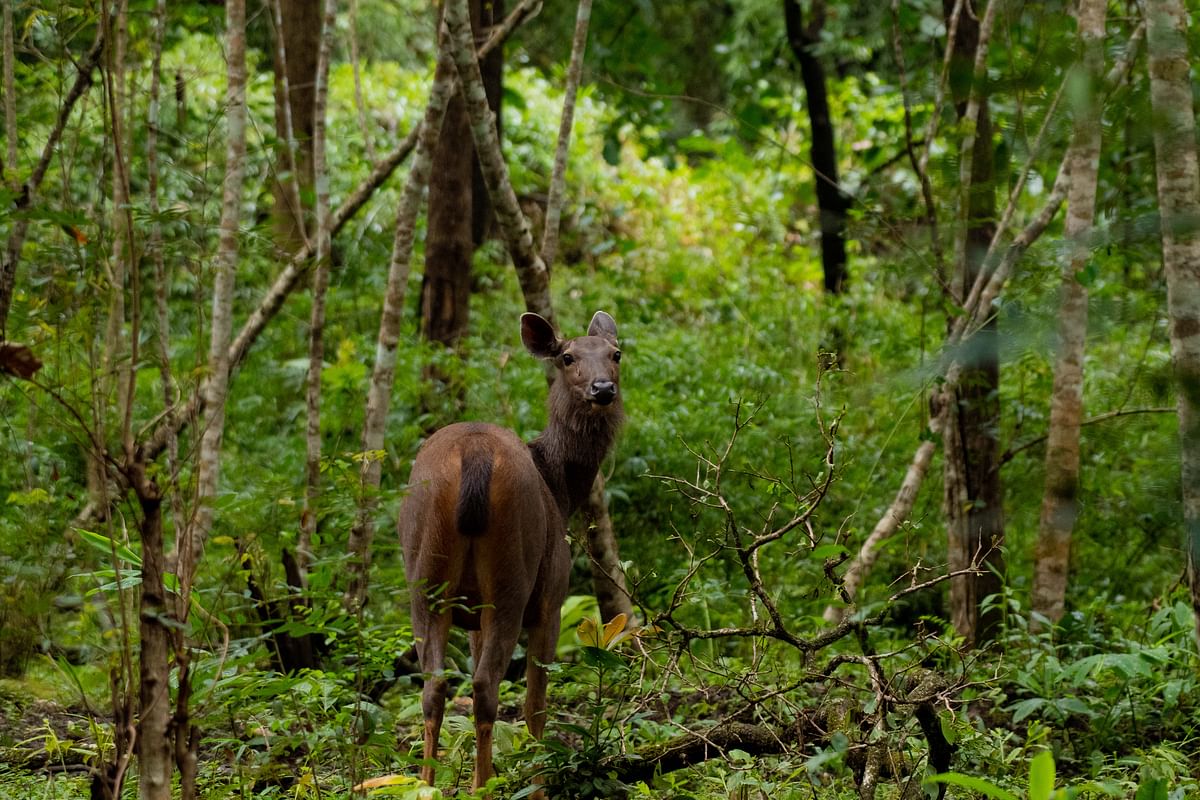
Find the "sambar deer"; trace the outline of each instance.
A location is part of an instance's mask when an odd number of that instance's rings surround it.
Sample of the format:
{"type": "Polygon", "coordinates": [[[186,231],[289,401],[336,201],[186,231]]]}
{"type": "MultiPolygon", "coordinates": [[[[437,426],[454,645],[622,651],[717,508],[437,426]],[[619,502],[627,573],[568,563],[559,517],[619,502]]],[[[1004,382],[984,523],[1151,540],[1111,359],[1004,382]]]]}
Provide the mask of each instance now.
{"type": "Polygon", "coordinates": [[[420,666],[427,679],[423,689],[424,759],[420,777],[431,785],[447,691],[443,668],[451,624],[470,630],[470,649],[474,660],[473,689],[476,738],[474,788],[481,788],[492,775],[492,732],[497,713],[499,685],[523,628],[527,631],[527,692],[524,710],[528,730],[540,739],[545,723],[547,675],[544,665],[553,660],[560,628],[560,611],[568,589],[570,555],[565,521],[583,503],[623,421],[616,322],[608,313],[597,311],[585,336],[562,340],[544,318],[528,312],[521,317],[521,339],[531,355],[553,362],[556,374],[548,398],[548,420],[545,430],[527,446],[513,431],[485,423],[456,423],[434,433],[418,452],[398,523],[411,595],[412,623],[420,666]]]}

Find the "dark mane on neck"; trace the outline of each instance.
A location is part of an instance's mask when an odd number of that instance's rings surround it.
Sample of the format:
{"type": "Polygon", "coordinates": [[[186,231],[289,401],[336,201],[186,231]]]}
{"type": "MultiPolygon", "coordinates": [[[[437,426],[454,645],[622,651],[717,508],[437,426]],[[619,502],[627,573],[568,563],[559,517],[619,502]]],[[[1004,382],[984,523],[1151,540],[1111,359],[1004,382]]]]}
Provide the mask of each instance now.
{"type": "Polygon", "coordinates": [[[591,488],[600,465],[611,449],[624,418],[623,408],[619,397],[608,407],[594,407],[578,403],[557,380],[548,398],[549,418],[546,429],[529,444],[536,464],[556,500],[565,520],[583,504],[591,488]]]}

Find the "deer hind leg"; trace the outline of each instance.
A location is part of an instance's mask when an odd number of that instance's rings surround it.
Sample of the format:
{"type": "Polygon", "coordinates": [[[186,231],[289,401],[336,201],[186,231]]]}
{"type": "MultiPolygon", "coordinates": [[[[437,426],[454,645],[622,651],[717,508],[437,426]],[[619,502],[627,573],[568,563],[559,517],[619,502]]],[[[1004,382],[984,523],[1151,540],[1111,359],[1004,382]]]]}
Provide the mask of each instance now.
{"type": "Polygon", "coordinates": [[[524,712],[527,729],[536,740],[542,737],[546,719],[546,698],[548,682],[548,674],[544,665],[551,663],[555,658],[560,621],[559,614],[553,614],[551,620],[545,621],[530,629],[528,635],[526,680],[527,684],[524,712]]]}
{"type": "Polygon", "coordinates": [[[471,638],[476,661],[473,679],[473,704],[476,734],[476,753],[473,789],[481,789],[492,775],[493,728],[497,716],[499,685],[513,654],[519,634],[520,610],[500,609],[485,606],[481,615],[481,631],[471,638]]]}
{"type": "MultiPolygon", "coordinates": [[[[555,657],[561,615],[554,613],[549,621],[545,621],[528,631],[526,680],[527,684],[524,714],[527,727],[531,735],[539,741],[542,737],[546,720],[546,702],[548,675],[545,665],[553,661],[555,657]]],[[[543,800],[546,794],[540,788],[531,795],[531,800],[543,800]]],[[[539,785],[544,782],[544,778],[540,774],[533,780],[539,785]]]]}
{"type": "Polygon", "coordinates": [[[447,692],[447,683],[443,670],[446,645],[448,641],[451,622],[450,611],[435,615],[425,610],[418,611],[414,608],[413,621],[414,634],[418,642],[418,657],[422,672],[427,676],[422,693],[422,708],[424,724],[424,738],[423,763],[420,769],[420,779],[433,786],[440,731],[444,715],[447,692]]]}

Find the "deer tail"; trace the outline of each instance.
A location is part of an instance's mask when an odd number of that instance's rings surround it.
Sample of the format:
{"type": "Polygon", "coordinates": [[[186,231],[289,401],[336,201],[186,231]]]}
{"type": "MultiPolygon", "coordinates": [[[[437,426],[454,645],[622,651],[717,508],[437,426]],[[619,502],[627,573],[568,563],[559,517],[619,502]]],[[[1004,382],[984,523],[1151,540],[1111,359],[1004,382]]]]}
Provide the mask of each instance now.
{"type": "Polygon", "coordinates": [[[488,525],[490,489],[493,466],[493,455],[488,449],[472,449],[462,455],[459,496],[456,511],[456,520],[458,531],[464,536],[478,536],[484,534],[488,525]]]}

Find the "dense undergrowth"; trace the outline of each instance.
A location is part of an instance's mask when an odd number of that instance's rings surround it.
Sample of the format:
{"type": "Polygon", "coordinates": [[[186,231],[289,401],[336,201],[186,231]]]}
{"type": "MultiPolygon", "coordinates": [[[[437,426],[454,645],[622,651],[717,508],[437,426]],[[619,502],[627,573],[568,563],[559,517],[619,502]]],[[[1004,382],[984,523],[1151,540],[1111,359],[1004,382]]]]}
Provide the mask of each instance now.
{"type": "MultiPolygon", "coordinates": [[[[924,430],[946,316],[913,255],[883,236],[859,246],[848,293],[824,297],[814,256],[805,163],[785,129],[776,140],[683,142],[669,162],[598,98],[585,94],[574,142],[566,263],[554,270],[556,312],[565,332],[575,333],[598,307],[619,320],[629,424],[607,468],[609,503],[636,600],[646,620],[680,598],[674,621],[706,630],[745,625],[759,609],[750,600],[741,566],[721,548],[728,517],[697,506],[664,477],[708,479],[696,456],[712,459],[736,441],[723,465],[722,495],[751,528],[829,472],[826,435],[833,437],[833,476],[807,538],[798,534],[762,554],[761,572],[775,601],[800,636],[825,630],[822,613],[834,597],[824,559],[857,545],[890,500],[924,430]],[[718,553],[693,575],[694,553],[713,546],[718,553]]],[[[357,492],[356,450],[390,239],[396,180],[341,236],[331,295],[324,386],[328,486],[309,589],[313,610],[286,631],[321,641],[328,670],[281,676],[269,670],[269,643],[247,580],[278,596],[287,591],[277,564],[280,548],[294,546],[303,472],[306,297],[292,299],[233,382],[217,523],[196,600],[195,713],[203,733],[201,791],[207,797],[348,797],[350,787],[366,780],[415,774],[421,736],[418,678],[396,672],[410,644],[406,593],[392,521],[414,451],[428,430],[460,417],[497,421],[529,438],[543,424],[543,371],[519,346],[518,313],[523,309],[500,244],[490,241],[478,254],[472,322],[460,359],[418,341],[411,314],[420,287],[412,282],[385,459],[384,514],[376,548],[370,602],[361,618],[345,618],[338,582],[357,492]],[[422,365],[437,362],[464,402],[420,382],[422,365]]],[[[988,785],[950,789],[1035,795],[1027,776],[1039,752],[1051,752],[1059,782],[1096,796],[1180,799],[1200,795],[1200,698],[1191,616],[1180,591],[1175,420],[1169,414],[1135,413],[1089,424],[1069,609],[1061,627],[1031,629],[1027,596],[1042,477],[1040,437],[1046,431],[1058,252],[1051,241],[1028,258],[1000,316],[1003,341],[1001,445],[1006,448],[1007,593],[994,599],[1004,612],[998,644],[962,655],[944,620],[944,583],[891,605],[883,621],[826,654],[888,653],[897,684],[924,669],[947,676],[963,688],[936,718],[955,753],[952,768],[988,785]]],[[[595,614],[580,556],[552,685],[550,742],[535,745],[517,723],[521,683],[505,683],[497,796],[521,796],[533,770],[545,773],[558,797],[856,797],[855,775],[869,743],[886,742],[893,758],[880,797],[920,797],[928,746],[910,708],[899,704],[882,716],[862,665],[849,664],[830,680],[805,679],[817,667],[804,652],[761,636],[678,643],[665,628],[620,641],[580,643],[579,622],[595,614]],[[622,782],[618,760],[727,718],[793,732],[818,718],[822,736],[801,731],[784,756],[744,752],[650,779],[622,782]]],[[[118,585],[113,569],[138,566],[126,519],[117,515],[92,537],[68,527],[87,493],[78,436],[44,393],[10,382],[0,385],[3,449],[15,456],[0,463],[0,797],[80,797],[87,765],[112,741],[108,674],[129,646],[130,584],[118,585]],[[110,538],[133,547],[116,564],[102,551],[110,538]]],[[[1169,406],[1161,276],[1131,258],[1102,261],[1092,284],[1096,332],[1089,343],[1085,407],[1094,415],[1169,406]]],[[[197,144],[219,117],[220,80],[200,81],[164,187],[178,268],[172,288],[172,355],[187,386],[203,360],[203,263],[217,204],[194,177],[212,155],[197,144]]],[[[84,302],[106,231],[94,227],[95,247],[48,233],[39,245],[18,326],[24,338],[54,356],[44,378],[69,400],[85,399],[95,307],[84,302]]],[[[559,96],[529,68],[508,73],[505,133],[516,184],[532,193],[544,187],[559,96]]],[[[917,563],[922,581],[946,561],[936,462],[910,522],[889,545],[867,588],[861,614],[874,615],[917,563]]],[[[358,148],[348,67],[333,76],[334,192],[346,192],[368,169],[358,148]]],[[[898,112],[881,93],[850,78],[837,86],[838,115],[851,142],[894,130],[898,112]]],[[[373,65],[365,80],[369,103],[406,130],[421,102],[424,74],[373,65]]],[[[244,314],[276,265],[270,258],[266,197],[252,198],[264,223],[246,232],[239,305],[244,314]]],[[[466,782],[473,729],[464,713],[448,715],[441,774],[446,786],[466,782]]],[[[894,199],[875,175],[857,175],[864,233],[894,199]]],[[[209,38],[183,38],[167,59],[220,73],[209,38]]],[[[269,76],[253,84],[252,113],[269,120],[269,76]]],[[[415,797],[424,795],[406,778],[373,792],[415,797]]],[[[137,390],[155,410],[156,377],[145,369],[137,390]]],[[[465,639],[455,639],[455,669],[468,669],[465,639]]],[[[78,175],[59,188],[91,197],[78,175]]]]}

